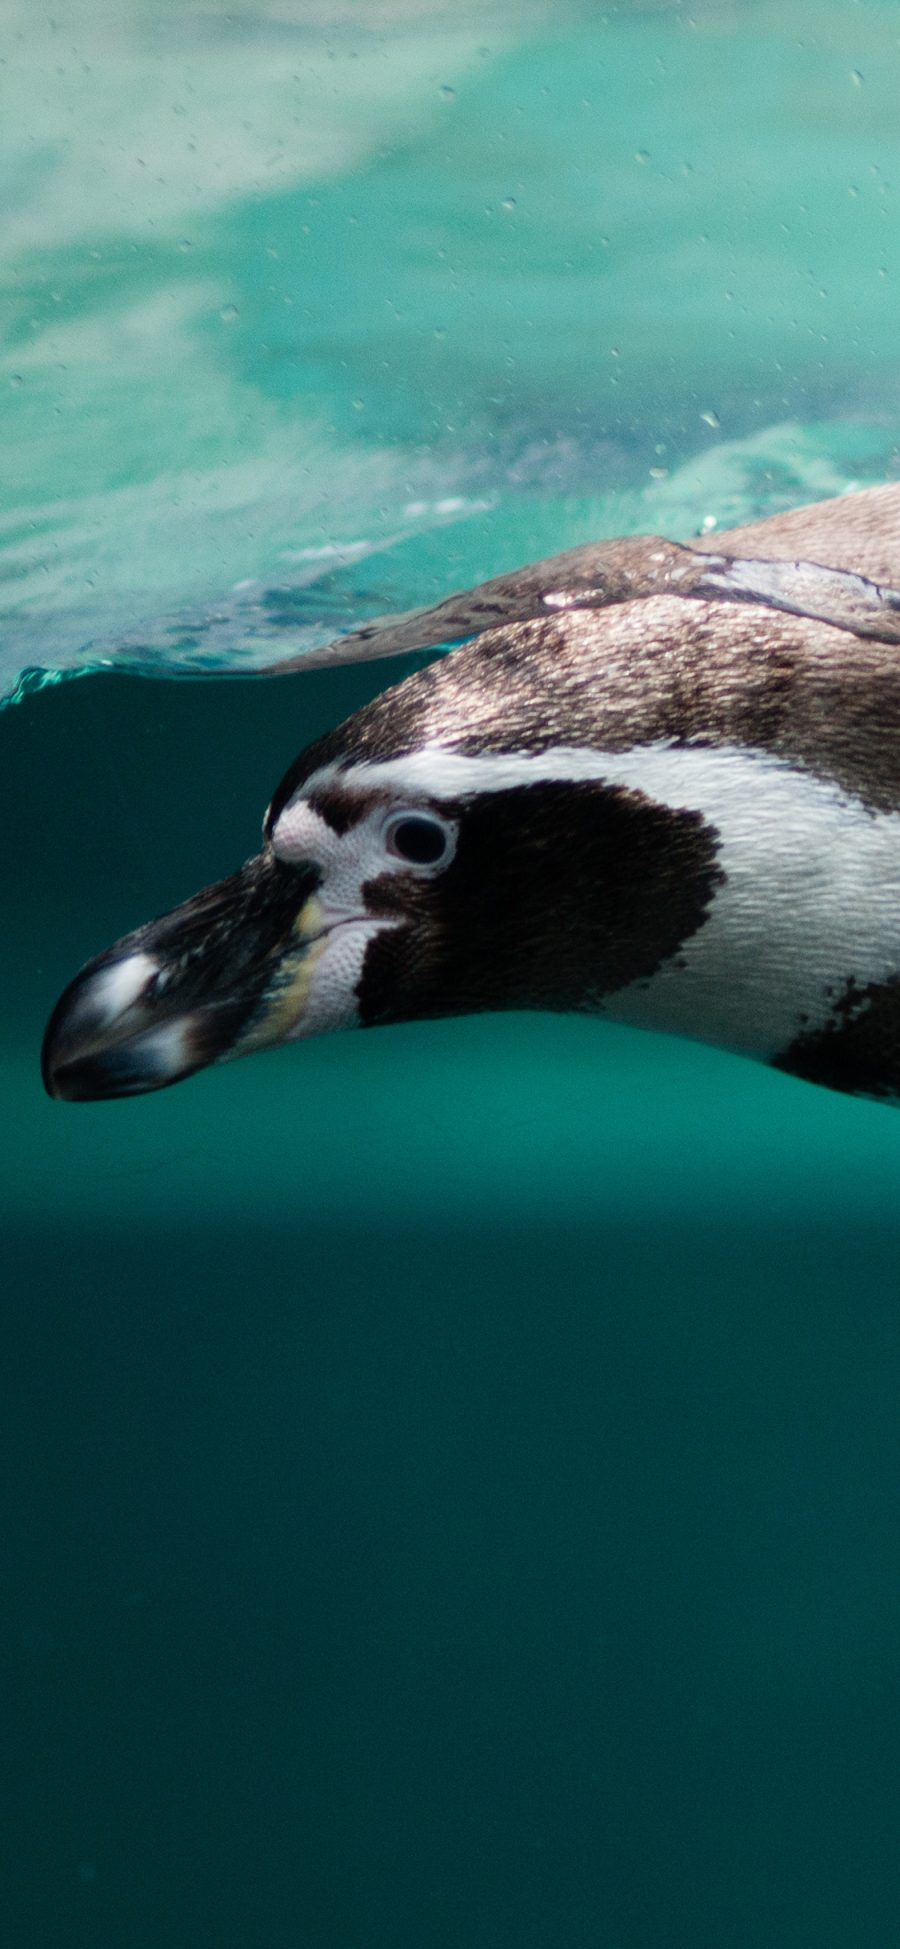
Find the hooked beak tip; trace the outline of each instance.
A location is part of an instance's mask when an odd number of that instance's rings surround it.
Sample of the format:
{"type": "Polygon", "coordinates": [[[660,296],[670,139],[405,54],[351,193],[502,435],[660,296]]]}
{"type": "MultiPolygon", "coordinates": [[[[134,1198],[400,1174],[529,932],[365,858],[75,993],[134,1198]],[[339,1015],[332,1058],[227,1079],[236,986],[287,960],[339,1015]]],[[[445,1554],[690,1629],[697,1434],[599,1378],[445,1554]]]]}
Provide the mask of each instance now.
{"type": "Polygon", "coordinates": [[[318,882],[318,869],[287,869],[264,852],[230,876],[129,935],[86,965],[61,996],[47,1026],[42,1055],[43,1083],[51,1097],[74,1102],[129,1096],[165,1088],[205,1067],[285,1038],[302,1003],[316,938],[310,939],[311,897],[318,882]]]}
{"type": "Polygon", "coordinates": [[[160,965],[152,956],[137,951],[117,961],[89,965],[64,992],[50,1019],[42,1047],[42,1075],[45,1089],[52,1098],[69,1101],[87,1101],[139,1094],[175,1083],[203,1063],[201,1057],[194,1058],[189,1047],[190,1016],[155,1023],[142,1001],[160,965]]]}

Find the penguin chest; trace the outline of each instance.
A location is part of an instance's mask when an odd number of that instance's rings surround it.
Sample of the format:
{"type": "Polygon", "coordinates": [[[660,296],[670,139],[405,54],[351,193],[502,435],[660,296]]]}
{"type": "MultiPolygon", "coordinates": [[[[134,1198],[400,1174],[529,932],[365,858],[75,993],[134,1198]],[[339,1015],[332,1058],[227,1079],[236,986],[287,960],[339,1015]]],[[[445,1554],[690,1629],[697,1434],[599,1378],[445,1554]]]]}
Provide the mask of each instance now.
{"type": "Polygon", "coordinates": [[[762,753],[736,748],[648,747],[608,758],[603,775],[675,810],[694,809],[714,832],[719,879],[698,928],[653,974],[595,1002],[613,1019],[708,1040],[844,1088],[893,1092],[900,1080],[900,812],[874,812],[838,786],[762,753]],[[818,1072],[817,1066],[833,1071],[841,1042],[846,1081],[818,1072]]]}

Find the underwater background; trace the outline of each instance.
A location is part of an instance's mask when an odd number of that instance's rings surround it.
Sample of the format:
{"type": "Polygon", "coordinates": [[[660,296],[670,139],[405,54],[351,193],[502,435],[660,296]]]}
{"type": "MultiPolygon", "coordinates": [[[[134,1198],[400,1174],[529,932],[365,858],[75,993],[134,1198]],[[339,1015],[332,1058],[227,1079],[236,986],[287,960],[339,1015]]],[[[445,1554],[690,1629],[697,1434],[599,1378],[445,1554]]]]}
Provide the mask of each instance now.
{"type": "Polygon", "coordinates": [[[900,1116],[691,1045],[567,1017],[488,1017],[328,1038],[227,1067],[145,1100],[68,1107],[43,1098],[38,1063],[42,1025],[60,990],[87,956],[252,853],[268,795],[299,748],[407,668],[390,663],[253,682],[254,666],[595,535],[650,530],[681,537],[900,474],[900,16],[893,0],[637,0],[602,10],[581,0],[279,0],[33,5],[0,0],[1,389],[0,644],[4,899],[2,1201],[2,1938],[13,1949],[722,1949],[884,1949],[900,1923],[900,1116]]]}

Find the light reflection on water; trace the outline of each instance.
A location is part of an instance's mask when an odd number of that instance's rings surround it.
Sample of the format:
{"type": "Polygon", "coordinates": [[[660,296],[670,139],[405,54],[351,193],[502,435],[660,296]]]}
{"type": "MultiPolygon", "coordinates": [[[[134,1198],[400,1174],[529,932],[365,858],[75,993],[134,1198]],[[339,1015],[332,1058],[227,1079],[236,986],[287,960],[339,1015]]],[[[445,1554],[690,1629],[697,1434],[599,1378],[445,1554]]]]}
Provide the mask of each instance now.
{"type": "Polygon", "coordinates": [[[870,6],[852,32],[838,0],[820,9],[813,39],[800,5],[624,5],[601,17],[581,0],[565,4],[321,9],[299,2],[231,17],[217,7],[81,7],[50,22],[21,0],[9,9],[0,159],[14,196],[2,250],[4,461],[0,486],[1,680],[8,690],[23,667],[71,668],[113,659],[137,668],[252,664],[314,644],[372,608],[402,607],[600,533],[647,528],[682,535],[885,475],[895,465],[897,362],[891,280],[897,267],[891,199],[898,144],[891,87],[896,42],[888,8],[870,6]],[[313,553],[335,548],[365,569],[310,579],[313,553]],[[790,85],[803,28],[801,115],[790,85]]]}

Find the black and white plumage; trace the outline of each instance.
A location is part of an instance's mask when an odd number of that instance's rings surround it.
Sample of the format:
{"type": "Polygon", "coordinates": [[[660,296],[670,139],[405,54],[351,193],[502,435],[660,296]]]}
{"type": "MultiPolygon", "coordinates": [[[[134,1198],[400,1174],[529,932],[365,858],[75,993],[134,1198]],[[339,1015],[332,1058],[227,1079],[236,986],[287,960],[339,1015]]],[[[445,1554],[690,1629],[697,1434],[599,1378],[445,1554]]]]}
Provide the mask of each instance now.
{"type": "Polygon", "coordinates": [[[52,1094],[73,1099],[125,1095],[164,1086],[209,1063],[324,1030],[509,1007],[589,1011],[718,1043],[832,1087],[889,1097],[900,1091],[900,486],[865,491],[682,548],[654,537],[597,544],[536,564],[423,612],[371,624],[301,665],[397,654],[427,644],[472,639],[381,695],[298,757],[268,808],[262,851],[237,873],[97,956],[64,993],[46,1032],[43,1075],[52,1094]]]}

